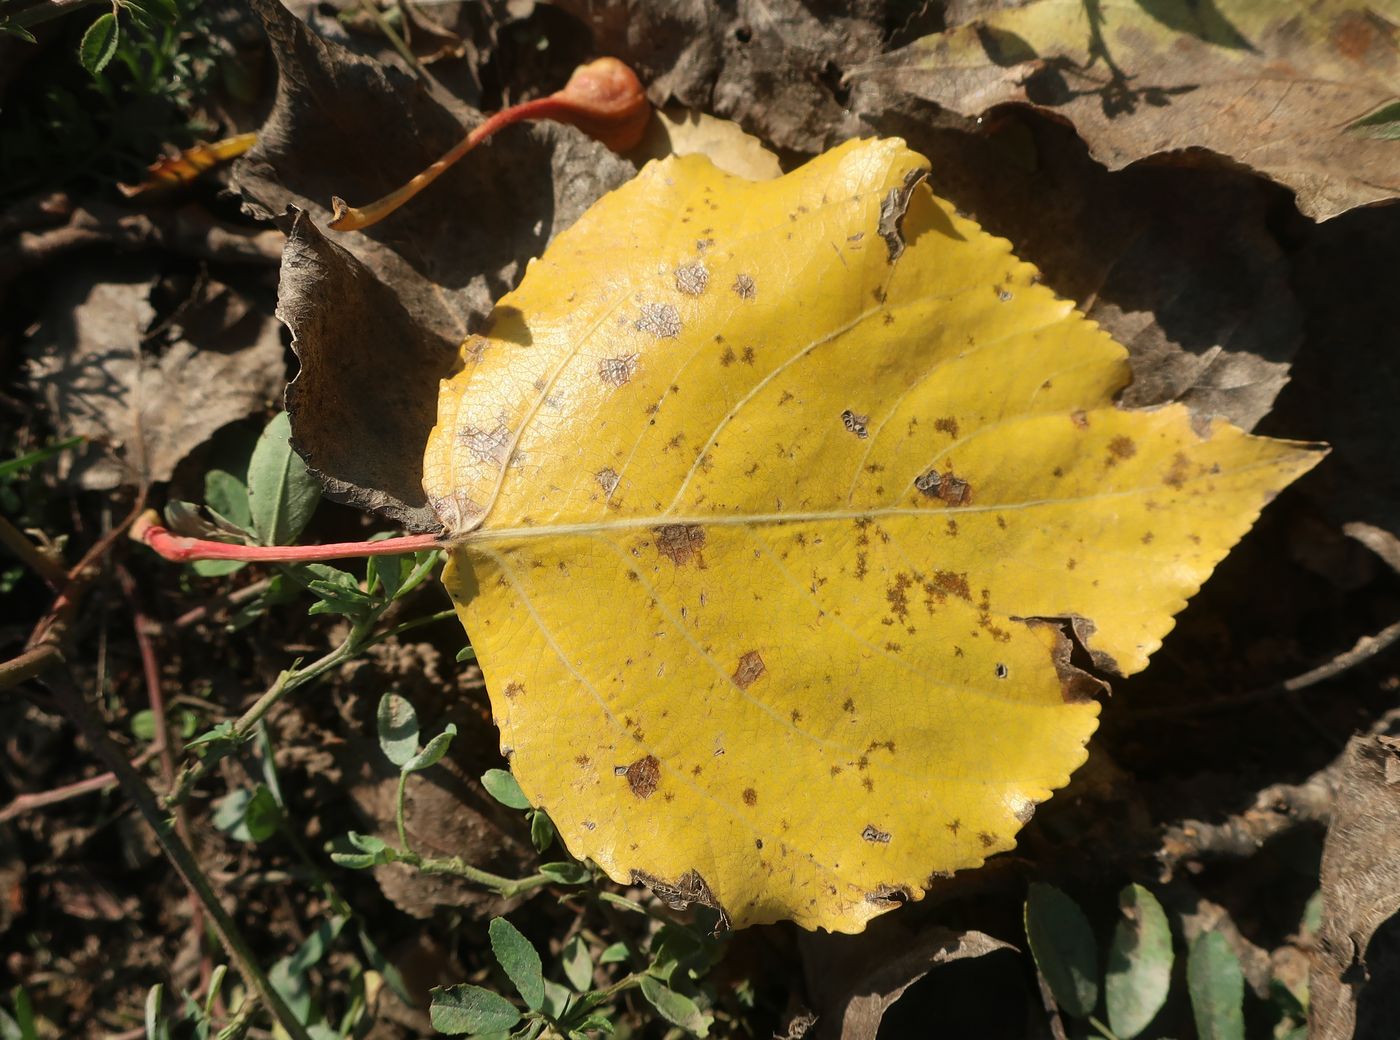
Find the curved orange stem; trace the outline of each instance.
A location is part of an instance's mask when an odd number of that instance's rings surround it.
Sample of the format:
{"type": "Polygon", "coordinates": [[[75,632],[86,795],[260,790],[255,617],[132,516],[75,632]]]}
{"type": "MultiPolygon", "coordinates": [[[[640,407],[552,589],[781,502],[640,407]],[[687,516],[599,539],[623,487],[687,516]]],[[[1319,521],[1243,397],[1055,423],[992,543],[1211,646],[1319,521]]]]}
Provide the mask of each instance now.
{"type": "Polygon", "coordinates": [[[522,121],[551,120],[575,126],[619,153],[633,148],[640,140],[652,112],[640,83],[631,69],[616,59],[604,58],[577,68],[564,88],[552,95],[507,108],[490,116],[444,155],[395,191],[363,207],[349,207],[341,197],[332,198],[332,219],[327,226],[336,231],[360,230],[379,222],[421,192],[472,149],[504,127],[522,121]]]}

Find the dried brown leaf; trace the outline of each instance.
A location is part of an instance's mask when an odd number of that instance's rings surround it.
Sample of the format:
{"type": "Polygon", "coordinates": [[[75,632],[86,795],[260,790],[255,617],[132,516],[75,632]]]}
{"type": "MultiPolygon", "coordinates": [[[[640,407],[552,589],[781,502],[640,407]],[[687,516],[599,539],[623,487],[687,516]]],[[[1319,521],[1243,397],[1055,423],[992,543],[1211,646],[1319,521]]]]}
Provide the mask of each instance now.
{"type": "Polygon", "coordinates": [[[284,353],[278,325],[266,315],[266,310],[233,289],[214,282],[205,284],[165,330],[152,329],[157,314],[149,299],[156,280],[150,269],[128,264],[103,268],[79,268],[52,289],[39,332],[30,346],[31,373],[60,436],[87,436],[93,446],[69,465],[64,474],[82,488],[98,490],[170,479],[178,462],[221,427],[264,408],[275,398],[285,376],[284,353]]]}
{"type": "Polygon", "coordinates": [[[1072,123],[1098,158],[1114,170],[1149,156],[1198,150],[1212,152],[1294,189],[1301,211],[1319,220],[1400,195],[1396,142],[1356,124],[1396,100],[1400,75],[1400,18],[1393,4],[1369,0],[1317,0],[1300,6],[1268,0],[1104,0],[1081,4],[1036,0],[961,23],[862,65],[852,73],[868,104],[885,94],[913,94],[970,117],[1009,101],[1033,105],[1072,123]]]}

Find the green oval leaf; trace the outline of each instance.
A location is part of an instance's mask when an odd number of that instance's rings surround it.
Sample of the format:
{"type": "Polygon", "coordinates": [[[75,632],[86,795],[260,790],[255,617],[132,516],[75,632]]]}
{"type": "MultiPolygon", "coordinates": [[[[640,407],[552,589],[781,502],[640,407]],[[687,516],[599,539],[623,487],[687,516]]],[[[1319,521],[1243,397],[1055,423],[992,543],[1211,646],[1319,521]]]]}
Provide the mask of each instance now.
{"type": "Polygon", "coordinates": [[[1123,889],[1119,897],[1120,917],[1108,955],[1105,983],[1105,1000],[1110,1028],[1122,1040],[1130,1040],[1146,1029],[1166,1001],[1169,992],[1174,955],[1170,927],[1160,904],[1150,891],[1140,885],[1132,884],[1123,889]]]}
{"type": "Polygon", "coordinates": [[[1245,1036],[1243,1013],[1244,980],[1240,963],[1223,936],[1217,932],[1203,932],[1193,943],[1188,954],[1187,981],[1198,1037],[1202,1040],[1242,1040],[1245,1036]]]}
{"type": "Polygon", "coordinates": [[[244,825],[252,841],[261,842],[272,836],[276,831],[280,822],[281,811],[272,792],[265,786],[259,783],[246,807],[244,815],[244,825]]]}
{"type": "Polygon", "coordinates": [[[443,732],[432,738],[425,747],[401,767],[403,771],[411,773],[427,769],[442,759],[449,747],[451,742],[457,731],[454,724],[448,723],[443,732]]]}
{"type": "Polygon", "coordinates": [[[394,765],[401,768],[408,764],[418,752],[419,728],[415,710],[407,699],[394,692],[387,692],[379,700],[376,716],[378,738],[382,753],[394,765]]]}
{"type": "Polygon", "coordinates": [[[450,1035],[493,1033],[509,1030],[521,1020],[521,1013],[511,1002],[498,994],[469,984],[461,984],[456,986],[434,988],[431,992],[430,1017],[432,1025],[438,1032],[450,1035]]]}
{"type": "Polygon", "coordinates": [[[650,975],[641,979],[640,988],[642,994],[665,1020],[699,1037],[707,1037],[710,1021],[691,999],[671,989],[659,980],[650,975]]]}
{"type": "Polygon", "coordinates": [[[559,861],[544,864],[539,867],[539,872],[559,884],[572,885],[580,885],[585,884],[592,880],[592,875],[588,869],[582,865],[574,862],[559,861]]]}
{"type": "Polygon", "coordinates": [[[264,544],[291,544],[310,520],[320,499],[321,487],[290,443],[291,431],[289,415],[283,411],[271,420],[259,438],[250,460],[247,483],[250,513],[254,529],[264,544]]]}
{"type": "Polygon", "coordinates": [[[489,936],[493,952],[498,962],[532,1011],[538,1009],[544,1004],[545,988],[541,959],[528,939],[506,919],[497,917],[489,924],[489,936]]]}
{"type": "Polygon", "coordinates": [[[521,810],[531,808],[530,803],[523,793],[514,777],[510,772],[500,769],[489,769],[482,775],[481,781],[487,792],[500,803],[510,808],[521,810]]]}
{"type": "Polygon", "coordinates": [[[543,853],[555,841],[556,831],[552,821],[544,811],[538,809],[531,818],[531,840],[537,851],[543,853]]]}
{"type": "Polygon", "coordinates": [[[120,36],[119,24],[115,13],[107,12],[95,19],[84,34],[79,46],[79,59],[84,68],[92,75],[97,75],[110,63],[116,52],[120,36]]]}
{"type": "Polygon", "coordinates": [[[574,988],[581,993],[586,992],[591,988],[593,980],[593,961],[587,944],[581,936],[576,934],[565,944],[561,954],[561,963],[565,977],[574,988]]]}
{"type": "Polygon", "coordinates": [[[1025,907],[1025,929],[1035,962],[1061,1009],[1073,1017],[1086,1018],[1094,1012],[1098,997],[1097,976],[1098,967],[1097,950],[1092,930],[1084,914],[1071,898],[1054,886],[1035,882],[1030,886],[1025,907]]]}

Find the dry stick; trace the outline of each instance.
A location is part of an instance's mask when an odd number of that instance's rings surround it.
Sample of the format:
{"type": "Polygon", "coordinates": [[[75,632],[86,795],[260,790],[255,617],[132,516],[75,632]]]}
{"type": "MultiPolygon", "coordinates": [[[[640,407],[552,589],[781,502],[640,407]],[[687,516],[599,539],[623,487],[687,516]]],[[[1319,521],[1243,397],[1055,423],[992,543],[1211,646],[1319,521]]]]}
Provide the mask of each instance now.
{"type": "Polygon", "coordinates": [[[62,587],[68,580],[68,575],[62,564],[46,554],[25,535],[4,518],[0,516],[0,542],[8,548],[26,565],[56,590],[62,587]]]}
{"type": "MultiPolygon", "coordinates": [[[[1329,824],[1339,776],[1347,765],[1345,750],[1326,766],[1298,785],[1280,784],[1267,787],[1260,792],[1251,808],[1218,824],[1186,820],[1165,830],[1157,857],[1162,866],[1162,879],[1167,880],[1181,863],[1214,858],[1248,858],[1267,841],[1304,823],[1329,824]]],[[[1400,707],[1383,713],[1367,728],[1370,734],[1385,734],[1400,718],[1400,707]]]]}
{"type": "Polygon", "coordinates": [[[115,775],[124,793],[140,812],[172,865],[202,904],[231,960],[237,965],[246,983],[272,1012],[278,1023],[293,1040],[311,1040],[310,1036],[261,969],[254,954],[213,890],[191,851],[161,814],[153,794],[141,777],[115,746],[90,706],[65,675],[55,674],[47,683],[56,701],[93,749],[115,775]]]}
{"type": "MultiPolygon", "coordinates": [[[[114,773],[108,771],[86,779],[43,792],[18,795],[0,811],[0,825],[29,812],[89,794],[103,792],[118,787],[118,781],[114,773]]],[[[157,743],[152,743],[130,762],[134,769],[140,769],[152,758],[161,753],[162,747],[157,743]]]]}
{"type": "Polygon", "coordinates": [[[259,596],[269,588],[272,582],[270,578],[265,578],[253,582],[224,594],[211,597],[205,602],[180,615],[167,626],[176,630],[188,627],[208,618],[222,610],[239,606],[259,596]]]}
{"type": "Polygon", "coordinates": [[[1352,649],[1338,655],[1323,665],[1274,685],[1260,688],[1234,696],[1203,702],[1181,703],[1134,710],[1129,718],[1134,721],[1228,710],[1298,692],[1333,678],[1378,655],[1400,640],[1400,620],[1375,634],[1361,637],[1352,649]]]}
{"type": "MultiPolygon", "coordinates": [[[[133,628],[140,658],[154,727],[155,742],[160,748],[162,788],[168,791],[175,777],[175,764],[161,680],[159,663],[149,631],[151,623],[141,606],[136,582],[125,567],[117,566],[118,580],[132,612],[133,628]]],[[[204,916],[198,898],[191,892],[189,930],[194,938],[196,947],[203,957],[204,916]]],[[[191,850],[195,847],[187,815],[181,806],[173,807],[177,835],[191,850]]]]}

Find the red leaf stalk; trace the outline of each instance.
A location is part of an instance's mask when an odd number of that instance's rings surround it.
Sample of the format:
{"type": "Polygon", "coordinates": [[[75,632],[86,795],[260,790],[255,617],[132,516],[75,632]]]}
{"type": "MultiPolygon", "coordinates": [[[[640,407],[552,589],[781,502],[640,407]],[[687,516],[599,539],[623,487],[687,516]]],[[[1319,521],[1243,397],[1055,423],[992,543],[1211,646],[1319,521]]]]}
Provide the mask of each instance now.
{"type": "Polygon", "coordinates": [[[332,543],[308,546],[250,546],[177,535],[160,524],[158,516],[152,511],[147,511],[131,526],[130,537],[147,545],[168,561],[183,563],[205,560],[230,560],[252,562],[300,563],[401,554],[406,552],[447,547],[440,535],[430,534],[411,535],[372,541],[332,543]]]}

